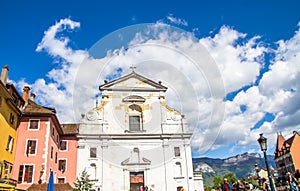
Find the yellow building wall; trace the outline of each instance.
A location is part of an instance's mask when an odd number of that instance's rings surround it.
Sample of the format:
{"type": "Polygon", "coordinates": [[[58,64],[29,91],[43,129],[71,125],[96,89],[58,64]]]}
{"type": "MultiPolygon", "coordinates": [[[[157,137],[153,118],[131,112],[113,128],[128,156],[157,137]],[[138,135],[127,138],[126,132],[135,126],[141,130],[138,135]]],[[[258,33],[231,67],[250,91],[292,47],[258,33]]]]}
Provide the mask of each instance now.
{"type": "Polygon", "coordinates": [[[0,161],[4,161],[5,160],[8,162],[13,164],[13,159],[15,147],[16,135],[16,130],[10,127],[10,123],[9,125],[1,114],[0,118],[1,130],[0,147],[0,161]],[[14,141],[13,150],[12,152],[6,150],[9,136],[13,137],[14,141]]]}
{"type": "Polygon", "coordinates": [[[2,170],[0,169],[1,173],[0,178],[4,178],[4,169],[3,162],[6,161],[9,163],[13,164],[16,145],[16,134],[19,117],[15,110],[16,109],[13,109],[11,105],[6,102],[4,95],[0,94],[1,98],[0,113],[0,163],[2,170]],[[6,149],[9,137],[10,135],[13,139],[13,148],[12,152],[11,152],[6,149]],[[10,118],[11,112],[14,116],[14,122],[12,125],[10,122],[10,118]]]}

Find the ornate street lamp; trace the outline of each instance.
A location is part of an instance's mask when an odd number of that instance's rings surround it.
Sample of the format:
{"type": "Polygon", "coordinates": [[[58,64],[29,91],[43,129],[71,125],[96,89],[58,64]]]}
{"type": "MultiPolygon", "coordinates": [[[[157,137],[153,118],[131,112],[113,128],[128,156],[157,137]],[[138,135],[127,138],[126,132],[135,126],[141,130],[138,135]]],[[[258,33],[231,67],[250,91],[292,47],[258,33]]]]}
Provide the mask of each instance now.
{"type": "Polygon", "coordinates": [[[258,141],[261,148],[262,153],[263,152],[266,165],[269,181],[270,183],[271,191],[276,191],[274,186],[272,176],[270,172],[269,166],[266,153],[267,149],[267,138],[263,137],[263,133],[261,133],[259,139],[256,141],[258,141]]]}

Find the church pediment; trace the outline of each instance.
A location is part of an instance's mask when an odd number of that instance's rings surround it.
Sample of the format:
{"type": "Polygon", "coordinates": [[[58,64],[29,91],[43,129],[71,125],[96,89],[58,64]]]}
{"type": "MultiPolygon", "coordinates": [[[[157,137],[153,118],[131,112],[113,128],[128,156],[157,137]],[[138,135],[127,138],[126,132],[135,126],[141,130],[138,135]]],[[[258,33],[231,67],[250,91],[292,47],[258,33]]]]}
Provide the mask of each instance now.
{"type": "Polygon", "coordinates": [[[138,74],[133,71],[129,74],[120,78],[111,81],[99,86],[99,90],[101,91],[105,90],[112,91],[162,91],[164,92],[168,89],[159,82],[158,83],[151,80],[138,74]]]}

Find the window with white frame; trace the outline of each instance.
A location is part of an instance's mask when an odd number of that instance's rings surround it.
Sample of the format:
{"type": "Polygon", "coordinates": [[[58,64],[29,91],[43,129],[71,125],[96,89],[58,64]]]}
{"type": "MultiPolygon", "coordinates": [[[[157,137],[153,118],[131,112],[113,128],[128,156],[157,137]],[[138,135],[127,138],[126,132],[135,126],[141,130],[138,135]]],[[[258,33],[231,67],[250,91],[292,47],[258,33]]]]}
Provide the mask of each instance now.
{"type": "Polygon", "coordinates": [[[66,167],[67,163],[66,159],[59,159],[58,162],[58,166],[59,172],[60,170],[63,174],[66,170],[66,167]]]}
{"type": "Polygon", "coordinates": [[[19,169],[18,182],[19,184],[24,183],[33,183],[33,179],[34,165],[20,165],[19,169]]]}
{"type": "Polygon", "coordinates": [[[66,178],[64,177],[58,177],[58,182],[59,184],[66,183],[66,178]]]}
{"type": "Polygon", "coordinates": [[[33,130],[38,130],[39,129],[40,121],[39,119],[30,119],[29,121],[29,125],[28,129],[33,130]]]}
{"type": "Polygon", "coordinates": [[[36,154],[37,146],[37,140],[27,140],[26,150],[26,154],[27,156],[30,155],[34,155],[36,154]]]}
{"type": "Polygon", "coordinates": [[[13,150],[13,145],[14,141],[13,137],[9,135],[7,144],[6,149],[7,151],[12,152],[13,150]]]}

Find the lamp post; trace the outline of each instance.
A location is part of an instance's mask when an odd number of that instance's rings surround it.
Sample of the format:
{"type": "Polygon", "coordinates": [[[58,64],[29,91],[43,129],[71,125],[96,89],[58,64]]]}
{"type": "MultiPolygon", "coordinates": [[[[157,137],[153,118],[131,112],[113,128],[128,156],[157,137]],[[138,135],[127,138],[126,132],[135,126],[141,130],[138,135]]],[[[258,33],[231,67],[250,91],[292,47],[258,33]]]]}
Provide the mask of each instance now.
{"type": "Polygon", "coordinates": [[[271,191],[276,191],[274,186],[272,177],[270,171],[268,162],[266,153],[267,149],[267,138],[263,137],[263,133],[261,133],[259,139],[256,141],[258,141],[261,148],[262,153],[263,152],[266,165],[269,181],[270,183],[271,191]]]}

